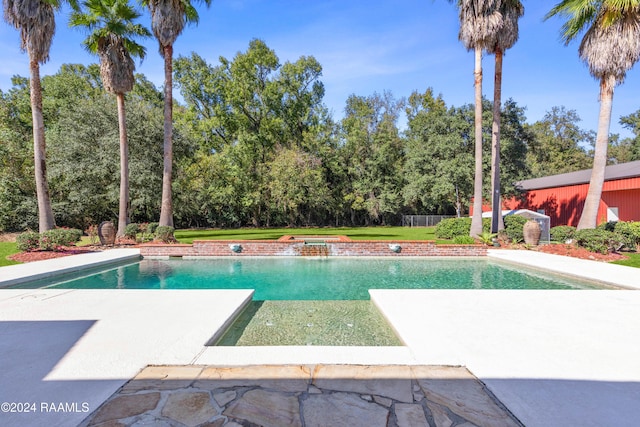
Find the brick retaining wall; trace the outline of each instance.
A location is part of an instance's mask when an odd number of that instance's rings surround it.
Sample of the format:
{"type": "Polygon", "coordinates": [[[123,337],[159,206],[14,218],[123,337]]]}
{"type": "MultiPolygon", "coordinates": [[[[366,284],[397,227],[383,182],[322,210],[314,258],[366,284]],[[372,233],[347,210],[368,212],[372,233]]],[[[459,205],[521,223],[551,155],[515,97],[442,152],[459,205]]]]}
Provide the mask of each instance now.
{"type": "Polygon", "coordinates": [[[310,244],[298,239],[292,238],[288,240],[216,240],[194,241],[192,245],[178,244],[148,244],[140,246],[141,255],[146,257],[223,256],[321,256],[325,255],[334,256],[487,256],[487,245],[437,245],[432,241],[352,241],[340,239],[327,241],[326,246],[321,243],[310,244]],[[241,249],[238,253],[232,250],[233,245],[240,245],[241,249]],[[392,250],[391,245],[400,245],[399,253],[392,250]]]}

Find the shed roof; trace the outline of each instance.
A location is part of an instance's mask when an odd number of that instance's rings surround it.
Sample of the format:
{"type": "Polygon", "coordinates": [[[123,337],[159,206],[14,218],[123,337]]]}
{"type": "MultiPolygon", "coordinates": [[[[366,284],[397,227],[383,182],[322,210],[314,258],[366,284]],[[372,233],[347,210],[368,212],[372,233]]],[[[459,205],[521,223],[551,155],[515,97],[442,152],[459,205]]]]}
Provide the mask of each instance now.
{"type": "MultiPolygon", "coordinates": [[[[520,181],[516,183],[516,187],[523,190],[529,190],[558,187],[589,183],[591,175],[591,169],[574,172],[520,181]]],[[[640,160],[631,162],[607,166],[605,169],[605,181],[636,177],[640,176],[640,160]]]]}

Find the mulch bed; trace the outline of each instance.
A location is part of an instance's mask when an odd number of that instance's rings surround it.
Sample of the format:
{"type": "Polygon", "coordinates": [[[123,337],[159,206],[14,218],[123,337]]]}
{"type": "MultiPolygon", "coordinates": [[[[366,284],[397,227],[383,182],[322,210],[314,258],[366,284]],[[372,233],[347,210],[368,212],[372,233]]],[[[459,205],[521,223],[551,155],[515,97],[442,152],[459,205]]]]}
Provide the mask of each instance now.
{"type": "Polygon", "coordinates": [[[65,247],[60,249],[57,251],[40,251],[22,252],[9,256],[8,259],[24,263],[57,258],[84,253],[96,252],[96,249],[91,247],[65,247]]]}
{"type": "Polygon", "coordinates": [[[608,262],[627,259],[625,255],[618,253],[603,254],[591,252],[583,248],[578,247],[574,245],[564,244],[549,244],[547,245],[543,245],[535,249],[540,252],[552,254],[561,255],[584,259],[608,262]]]}
{"type": "Polygon", "coordinates": [[[76,246],[62,247],[55,251],[40,251],[22,252],[6,257],[11,260],[23,263],[58,258],[73,255],[102,251],[107,249],[120,248],[132,248],[137,246],[134,244],[123,243],[110,246],[93,245],[77,247],[76,246]]]}

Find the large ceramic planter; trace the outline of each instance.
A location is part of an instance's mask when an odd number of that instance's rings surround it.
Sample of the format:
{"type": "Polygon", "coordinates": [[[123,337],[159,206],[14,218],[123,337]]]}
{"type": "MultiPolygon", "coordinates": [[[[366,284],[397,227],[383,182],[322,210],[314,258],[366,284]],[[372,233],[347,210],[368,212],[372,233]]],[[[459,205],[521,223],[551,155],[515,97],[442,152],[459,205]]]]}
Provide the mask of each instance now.
{"type": "Polygon", "coordinates": [[[523,232],[525,244],[532,245],[538,245],[540,240],[541,232],[541,228],[538,222],[533,220],[529,220],[524,224],[523,228],[523,232]]]}
{"type": "Polygon", "coordinates": [[[103,221],[98,227],[98,236],[100,240],[101,245],[114,245],[116,236],[116,231],[113,223],[109,221],[103,221]]]}

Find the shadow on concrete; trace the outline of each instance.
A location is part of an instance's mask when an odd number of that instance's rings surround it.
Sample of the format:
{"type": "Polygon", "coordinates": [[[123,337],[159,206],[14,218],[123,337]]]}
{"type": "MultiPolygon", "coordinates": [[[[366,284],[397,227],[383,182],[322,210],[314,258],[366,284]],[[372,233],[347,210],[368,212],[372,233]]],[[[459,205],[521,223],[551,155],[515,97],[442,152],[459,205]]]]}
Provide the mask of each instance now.
{"type": "Polygon", "coordinates": [[[76,381],[47,380],[47,376],[51,374],[70,351],[95,324],[96,320],[77,320],[57,321],[0,321],[0,406],[0,426],[75,426],[100,404],[121,385],[123,381],[108,381],[98,380],[76,381]]]}

